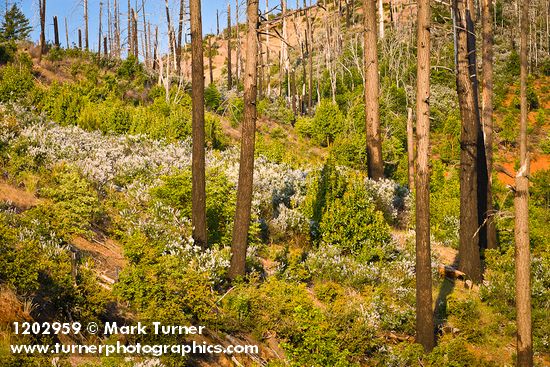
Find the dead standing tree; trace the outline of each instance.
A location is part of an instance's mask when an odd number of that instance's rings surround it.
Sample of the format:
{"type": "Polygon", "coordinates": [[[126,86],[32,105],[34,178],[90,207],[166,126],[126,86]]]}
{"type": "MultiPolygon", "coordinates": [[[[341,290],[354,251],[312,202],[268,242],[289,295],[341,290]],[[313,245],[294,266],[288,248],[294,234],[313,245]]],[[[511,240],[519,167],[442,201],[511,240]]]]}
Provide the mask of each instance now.
{"type": "Polygon", "coordinates": [[[367,146],[368,176],[372,179],[377,180],[384,177],[384,172],[382,156],[382,148],[380,132],[379,101],[379,79],[378,64],[376,22],[376,0],[364,0],[364,58],[365,80],[365,106],[367,146]]]}
{"type": "Polygon", "coordinates": [[[230,267],[228,276],[232,279],[245,274],[245,269],[248,235],[251,213],[253,181],[256,114],[257,82],[257,70],[259,10],[259,0],[247,0],[247,18],[248,22],[245,72],[244,79],[244,117],[242,125],[239,173],[236,209],[231,250],[232,254],[230,267]]]}
{"type": "MultiPolygon", "coordinates": [[[[416,105],[417,127],[417,155],[416,199],[416,339],[424,348],[428,352],[432,350],[435,345],[432,298],[431,252],[430,247],[430,226],[429,151],[430,116],[429,111],[430,87],[430,4],[429,0],[418,0],[417,23],[418,28],[417,41],[417,100],[416,105]]],[[[412,120],[411,111],[408,117],[412,120]]]]}
{"type": "Polygon", "coordinates": [[[232,61],[231,48],[232,50],[231,43],[232,34],[231,23],[231,7],[229,3],[228,2],[227,9],[227,89],[230,90],[232,89],[232,61]]]}
{"type": "Polygon", "coordinates": [[[204,67],[202,33],[201,0],[190,0],[190,10],[192,61],[192,214],[193,238],[196,244],[205,249],[207,245],[206,212],[205,173],[205,144],[204,99],[204,67]]]}
{"type": "Polygon", "coordinates": [[[493,45],[494,41],[492,12],[493,14],[492,0],[481,0],[482,14],[482,105],[482,122],[484,134],[485,150],[487,171],[486,204],[487,219],[486,226],[487,248],[492,249],[497,248],[496,225],[495,227],[492,188],[493,147],[493,45]]]}
{"type": "Polygon", "coordinates": [[[529,0],[522,0],[521,5],[521,17],[520,24],[521,28],[520,45],[520,132],[519,140],[520,150],[520,167],[515,179],[516,186],[514,203],[515,209],[515,258],[516,286],[517,340],[517,366],[524,367],[533,367],[533,357],[531,313],[530,257],[529,224],[529,210],[528,206],[529,192],[529,161],[527,127],[528,123],[527,83],[528,71],[528,44],[527,39],[529,34],[528,23],[529,0]]]}
{"type": "Polygon", "coordinates": [[[477,171],[477,161],[478,127],[476,122],[477,114],[473,87],[470,78],[467,32],[467,8],[465,0],[453,0],[453,18],[455,31],[456,75],[456,83],[462,124],[460,164],[460,221],[459,240],[460,244],[459,253],[460,262],[459,266],[460,270],[477,283],[481,281],[481,262],[480,258],[478,222],[477,171]]]}
{"type": "Polygon", "coordinates": [[[42,58],[42,56],[46,51],[45,30],[46,7],[46,0],[39,0],[40,25],[40,36],[39,40],[40,44],[39,43],[40,50],[38,58],[38,62],[40,63],[42,58]]]}

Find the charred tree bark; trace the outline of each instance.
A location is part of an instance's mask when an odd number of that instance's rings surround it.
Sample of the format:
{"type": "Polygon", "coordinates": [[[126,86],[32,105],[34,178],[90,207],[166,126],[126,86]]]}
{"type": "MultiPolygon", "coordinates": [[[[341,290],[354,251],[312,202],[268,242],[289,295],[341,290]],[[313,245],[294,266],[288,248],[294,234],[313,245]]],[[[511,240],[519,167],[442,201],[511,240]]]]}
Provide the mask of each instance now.
{"type": "Polygon", "coordinates": [[[214,83],[213,74],[213,63],[212,56],[213,58],[212,43],[212,36],[211,36],[209,37],[208,38],[208,54],[209,70],[210,84],[212,84],[214,83]]]}
{"type": "Polygon", "coordinates": [[[39,0],[40,25],[40,36],[39,40],[40,44],[40,49],[38,61],[41,62],[42,55],[46,52],[45,28],[46,8],[46,0],[39,0]]]}
{"type": "Polygon", "coordinates": [[[251,215],[253,181],[256,114],[256,105],[257,89],[256,82],[257,76],[258,30],[259,18],[258,20],[259,0],[247,0],[247,18],[248,22],[246,58],[244,88],[244,117],[242,125],[240,161],[235,220],[234,225],[231,251],[232,251],[231,263],[228,275],[232,279],[245,274],[245,269],[248,234],[251,215]]]}
{"type": "Polygon", "coordinates": [[[155,26],[155,38],[153,50],[153,70],[157,70],[159,65],[158,60],[158,26],[155,26]]]}
{"type": "Polygon", "coordinates": [[[470,78],[467,32],[467,8],[464,0],[453,0],[453,12],[455,25],[457,66],[456,75],[457,90],[462,123],[461,136],[460,177],[460,221],[459,240],[460,244],[459,253],[460,262],[459,268],[476,283],[481,282],[481,268],[478,227],[477,167],[477,155],[478,133],[476,104],[474,97],[474,90],[470,78]]]}
{"type": "Polygon", "coordinates": [[[64,18],[65,26],[66,44],[66,48],[69,49],[70,47],[69,43],[69,39],[68,22],[66,17],[64,18]]]}
{"type": "Polygon", "coordinates": [[[134,58],[138,59],[139,57],[138,34],[138,20],[136,11],[132,8],[132,18],[133,22],[132,29],[132,36],[133,40],[132,42],[133,46],[132,46],[134,58]]]}
{"type": "Polygon", "coordinates": [[[467,32],[467,40],[469,67],[469,73],[474,96],[473,97],[476,120],[476,125],[478,130],[477,141],[477,196],[479,243],[481,249],[487,248],[487,230],[486,232],[487,204],[488,200],[487,193],[488,176],[484,137],[480,114],[479,101],[479,86],[477,74],[477,57],[476,38],[474,20],[476,13],[474,4],[474,0],[467,0],[466,18],[467,32]]]}
{"type": "Polygon", "coordinates": [[[367,147],[368,175],[370,179],[378,180],[384,177],[384,173],[380,132],[379,105],[379,82],[376,27],[376,0],[364,0],[364,29],[365,27],[364,52],[365,86],[365,104],[367,147]]]}
{"type": "Polygon", "coordinates": [[[98,56],[101,57],[101,46],[103,37],[102,36],[102,8],[103,4],[101,1],[99,4],[99,14],[98,33],[98,56]]]}
{"type": "Polygon", "coordinates": [[[429,118],[430,78],[430,0],[419,0],[417,12],[418,33],[417,38],[417,99],[416,106],[417,128],[417,165],[416,188],[416,341],[421,344],[426,352],[431,351],[435,345],[434,325],[432,303],[432,283],[430,237],[430,199],[429,178],[429,140],[430,122],[429,118]]]}
{"type": "Polygon", "coordinates": [[[487,220],[486,225],[487,248],[492,249],[497,248],[497,244],[496,227],[494,219],[494,212],[492,190],[493,145],[493,44],[494,42],[492,16],[493,11],[492,4],[492,0],[481,0],[482,14],[482,94],[482,122],[484,134],[487,174],[487,181],[486,196],[487,200],[486,215],[487,220]]]}
{"type": "Polygon", "coordinates": [[[408,164],[408,185],[411,192],[414,190],[415,184],[415,170],[414,166],[415,162],[414,136],[413,119],[413,112],[412,108],[408,108],[407,129],[407,142],[408,164]]]}
{"type": "Polygon", "coordinates": [[[241,78],[241,70],[242,66],[241,53],[241,42],[240,38],[239,19],[239,0],[235,0],[236,6],[235,6],[236,28],[236,45],[235,49],[236,53],[236,82],[237,86],[239,85],[241,78]]]}
{"type": "Polygon", "coordinates": [[[57,16],[55,16],[53,17],[54,35],[54,43],[55,47],[59,48],[60,46],[59,37],[58,20],[57,16]]]}
{"type": "Polygon", "coordinates": [[[85,50],[88,51],[89,49],[89,31],[88,20],[89,22],[88,13],[88,0],[84,0],[84,17],[85,25],[84,38],[85,50]]]}
{"type": "Polygon", "coordinates": [[[379,0],[378,2],[379,24],[379,34],[380,38],[384,38],[385,34],[384,17],[384,11],[383,4],[383,0],[379,0]]]}
{"type": "Polygon", "coordinates": [[[82,33],[81,29],[78,29],[78,47],[81,51],[82,49],[82,33]]]}
{"type": "Polygon", "coordinates": [[[231,39],[232,35],[231,24],[231,7],[229,3],[228,2],[227,11],[227,89],[230,90],[232,89],[232,79],[231,50],[231,39]]]}
{"type": "Polygon", "coordinates": [[[530,272],[530,253],[528,215],[529,181],[529,161],[527,127],[528,121],[527,87],[528,67],[528,52],[527,48],[529,0],[523,0],[522,4],[520,24],[521,28],[520,45],[520,132],[519,140],[520,150],[520,167],[515,179],[516,183],[514,204],[515,208],[515,251],[517,336],[517,366],[524,367],[529,367],[533,366],[532,328],[531,323],[531,295],[530,272]]]}
{"type": "MultiPolygon", "coordinates": [[[[184,19],[184,15],[185,7],[184,0],[180,0],[180,4],[178,24],[177,45],[176,55],[177,73],[179,75],[181,75],[181,70],[182,48],[183,27],[184,19]]],[[[191,7],[191,2],[190,5],[191,7]]],[[[201,37],[202,39],[202,34],[201,37]]]]}
{"type": "Polygon", "coordinates": [[[133,55],[134,53],[132,46],[133,48],[133,40],[132,31],[133,25],[132,27],[131,12],[131,7],[130,0],[128,0],[127,5],[128,9],[127,10],[127,29],[128,37],[127,35],[128,56],[133,55]]]}
{"type": "Polygon", "coordinates": [[[204,66],[202,38],[201,0],[190,0],[191,39],[192,57],[192,213],[193,235],[194,240],[197,245],[206,248],[207,242],[206,217],[205,169],[205,138],[204,105],[204,66]]]}

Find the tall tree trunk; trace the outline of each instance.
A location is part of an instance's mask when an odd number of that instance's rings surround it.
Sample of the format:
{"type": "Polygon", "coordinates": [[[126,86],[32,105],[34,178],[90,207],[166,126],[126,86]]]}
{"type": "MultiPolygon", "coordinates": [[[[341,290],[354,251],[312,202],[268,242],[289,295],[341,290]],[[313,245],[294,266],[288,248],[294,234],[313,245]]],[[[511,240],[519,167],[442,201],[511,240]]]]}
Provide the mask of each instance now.
{"type": "Polygon", "coordinates": [[[412,108],[408,108],[407,127],[407,142],[408,164],[408,183],[409,189],[412,193],[415,185],[415,170],[414,166],[415,162],[414,136],[413,119],[413,112],[412,108]]]}
{"type": "Polygon", "coordinates": [[[467,32],[467,11],[465,0],[453,0],[453,12],[455,25],[457,66],[456,75],[457,90],[462,123],[461,140],[460,171],[460,223],[459,238],[460,246],[459,250],[460,270],[477,283],[481,281],[481,267],[478,229],[477,166],[477,155],[478,133],[476,104],[474,97],[474,90],[470,78],[467,32]]]}
{"type": "Polygon", "coordinates": [[[159,65],[158,58],[158,26],[155,26],[155,38],[153,50],[153,70],[155,70],[157,69],[159,65]]]}
{"type": "Polygon", "coordinates": [[[99,14],[98,33],[98,56],[101,57],[101,53],[102,35],[102,8],[103,4],[101,1],[99,4],[99,14]]]}
{"type": "Polygon", "coordinates": [[[533,367],[532,331],[531,326],[531,297],[530,274],[530,251],[528,217],[529,182],[528,178],[530,169],[529,161],[527,127],[528,121],[527,87],[528,67],[528,54],[527,45],[529,0],[523,0],[521,12],[520,53],[520,134],[519,138],[520,152],[520,167],[515,179],[516,183],[514,204],[515,208],[515,261],[516,283],[517,343],[517,366],[524,367],[533,367]]]}
{"type": "Polygon", "coordinates": [[[216,9],[216,35],[219,35],[220,31],[219,16],[219,11],[220,10],[216,9]]]}
{"type": "Polygon", "coordinates": [[[55,16],[53,17],[54,35],[54,44],[58,49],[60,46],[59,37],[58,20],[57,16],[55,16]]]}
{"type": "Polygon", "coordinates": [[[257,75],[258,31],[259,18],[258,20],[259,0],[247,0],[247,17],[248,23],[245,73],[244,86],[244,117],[242,125],[240,162],[237,195],[236,210],[231,250],[232,254],[229,275],[231,279],[245,275],[245,268],[248,234],[251,215],[253,181],[256,114],[256,106],[257,88],[256,83],[257,75]]]}
{"type": "Polygon", "coordinates": [[[487,193],[488,177],[483,128],[481,120],[479,102],[479,85],[478,81],[476,37],[474,24],[476,15],[474,0],[467,0],[466,18],[467,32],[467,40],[469,67],[469,73],[474,95],[474,107],[478,132],[477,139],[477,193],[478,199],[477,203],[479,236],[479,244],[481,249],[487,248],[487,229],[486,225],[487,211],[487,204],[488,200],[487,193]]]}
{"type": "MultiPolygon", "coordinates": [[[[267,97],[269,100],[271,93],[271,76],[270,53],[270,28],[268,23],[266,21],[266,26],[265,30],[266,34],[266,59],[265,64],[267,69],[266,82],[267,87],[266,89],[267,97]]],[[[267,20],[269,9],[269,0],[265,0],[265,11],[266,15],[265,16],[267,20]]]]}
{"type": "MultiPolygon", "coordinates": [[[[176,54],[177,74],[181,76],[181,65],[182,47],[183,25],[184,19],[184,15],[185,7],[184,0],[180,0],[180,6],[178,23],[177,46],[176,54]]],[[[201,37],[202,39],[202,34],[201,37]]]]}
{"type": "Polygon", "coordinates": [[[496,228],[494,218],[494,213],[492,193],[492,178],[493,156],[493,58],[493,45],[492,0],[481,0],[482,14],[482,87],[482,120],[484,135],[487,172],[487,185],[486,194],[487,206],[486,210],[487,214],[486,230],[487,242],[487,248],[492,249],[497,248],[497,243],[496,228]]]}
{"type": "Polygon", "coordinates": [[[430,88],[430,0],[418,0],[417,19],[418,30],[417,43],[417,99],[416,106],[417,128],[417,153],[416,198],[416,334],[416,339],[424,348],[428,352],[432,350],[435,345],[435,341],[432,302],[432,284],[430,238],[430,209],[429,202],[430,198],[429,179],[429,133],[430,129],[429,110],[430,88]]]}
{"type": "Polygon", "coordinates": [[[46,50],[45,29],[46,7],[46,0],[39,0],[40,26],[40,41],[39,64],[41,61],[42,55],[44,54],[46,50]]]}
{"type": "Polygon", "coordinates": [[[212,56],[213,58],[212,49],[212,37],[214,36],[210,36],[209,38],[208,36],[208,54],[209,70],[210,84],[212,84],[214,83],[213,76],[213,67],[212,56]]]}
{"type": "Polygon", "coordinates": [[[115,0],[114,1],[114,38],[116,57],[121,58],[120,41],[120,32],[119,11],[119,3],[115,0]]]}
{"type": "MultiPolygon", "coordinates": [[[[307,39],[309,40],[308,53],[308,67],[309,71],[308,90],[308,113],[312,114],[311,113],[313,104],[313,50],[314,46],[313,39],[313,34],[309,12],[311,10],[307,10],[306,17],[307,39]]],[[[304,7],[306,7],[305,0],[304,1],[304,7]]]]}
{"type": "Polygon", "coordinates": [[[378,2],[378,6],[379,20],[378,18],[379,24],[379,34],[380,38],[384,38],[385,34],[384,19],[384,15],[383,0],[379,0],[378,2]]]}
{"type": "Polygon", "coordinates": [[[204,66],[202,38],[201,0],[190,0],[191,41],[192,55],[192,214],[193,236],[195,243],[203,248],[206,248],[207,242],[206,217],[205,169],[205,138],[204,105],[204,66]]]}
{"type": "Polygon", "coordinates": [[[231,7],[229,3],[228,2],[227,11],[227,89],[230,90],[232,89],[232,80],[231,49],[231,40],[232,36],[231,21],[231,7]]]}
{"type": "Polygon", "coordinates": [[[177,55],[176,44],[173,26],[172,26],[171,22],[169,5],[168,0],[165,0],[165,6],[167,23],[169,39],[169,47],[170,53],[173,57],[173,60],[176,67],[177,67],[177,63],[176,56],[177,55]]]}
{"type": "Polygon", "coordinates": [[[82,33],[81,29],[78,29],[78,46],[79,50],[82,50],[82,33]]]}
{"type": "Polygon", "coordinates": [[[66,16],[64,19],[65,25],[65,29],[66,33],[65,31],[66,39],[66,46],[68,50],[70,47],[69,43],[68,28],[68,22],[66,16]]]}
{"type": "Polygon", "coordinates": [[[150,40],[148,39],[147,24],[146,17],[145,4],[145,0],[142,0],[142,11],[143,33],[143,49],[144,59],[146,67],[148,67],[150,58],[149,51],[149,46],[150,40]]]}
{"type": "Polygon", "coordinates": [[[84,19],[85,23],[84,38],[85,50],[88,51],[89,49],[89,29],[88,4],[88,0],[84,0],[84,19]]]}
{"type": "Polygon", "coordinates": [[[379,79],[378,66],[377,43],[376,18],[376,0],[364,0],[364,26],[365,30],[364,37],[364,57],[365,79],[365,104],[367,147],[368,174],[371,179],[377,180],[384,177],[384,172],[382,156],[382,149],[380,133],[379,104],[379,79]]]}
{"type": "Polygon", "coordinates": [[[139,57],[138,36],[138,19],[136,11],[133,8],[132,10],[133,28],[132,32],[133,40],[133,47],[132,47],[135,58],[138,59],[139,57]]]}
{"type": "Polygon", "coordinates": [[[128,46],[128,56],[133,55],[134,53],[132,46],[133,48],[133,42],[132,29],[133,27],[131,17],[131,7],[130,0],[128,0],[127,5],[128,9],[127,20],[128,46]]]}
{"type": "Polygon", "coordinates": [[[241,78],[241,69],[242,65],[241,56],[241,45],[239,25],[239,0],[235,0],[236,5],[235,9],[236,25],[236,48],[235,46],[236,54],[236,77],[237,85],[239,85],[241,78]]]}

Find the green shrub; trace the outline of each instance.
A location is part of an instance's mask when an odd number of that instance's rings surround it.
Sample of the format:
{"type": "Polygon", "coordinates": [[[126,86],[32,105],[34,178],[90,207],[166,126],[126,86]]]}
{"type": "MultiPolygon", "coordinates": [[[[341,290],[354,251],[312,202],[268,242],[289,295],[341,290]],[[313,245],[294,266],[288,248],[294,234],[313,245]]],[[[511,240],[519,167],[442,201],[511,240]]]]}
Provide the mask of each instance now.
{"type": "Polygon", "coordinates": [[[217,111],[220,106],[221,102],[221,94],[214,83],[212,83],[208,85],[208,86],[205,90],[204,94],[205,102],[205,107],[211,111],[217,111]]]}
{"type": "Polygon", "coordinates": [[[317,107],[315,113],[313,120],[313,137],[316,143],[321,145],[326,146],[333,142],[337,135],[342,131],[344,118],[337,105],[329,100],[322,100],[317,107]]]}
{"type": "Polygon", "coordinates": [[[40,205],[44,211],[49,213],[52,220],[52,225],[62,233],[70,234],[77,233],[86,233],[91,230],[92,223],[97,220],[100,212],[100,206],[97,194],[90,185],[76,170],[64,167],[53,171],[50,180],[49,185],[40,190],[41,196],[50,199],[52,203],[46,202],[40,205]]]}
{"type": "Polygon", "coordinates": [[[320,223],[321,241],[326,244],[336,246],[343,249],[345,254],[351,254],[359,256],[366,261],[376,261],[386,257],[384,246],[391,240],[389,225],[385,222],[383,213],[376,210],[373,200],[362,183],[362,176],[355,179],[351,178],[342,196],[336,198],[328,205],[320,223]]]}
{"type": "MultiPolygon", "coordinates": [[[[208,240],[209,244],[229,244],[231,239],[232,227],[235,205],[234,188],[223,172],[217,169],[212,169],[207,171],[206,195],[207,226],[208,240]]],[[[154,197],[160,200],[164,203],[181,211],[182,215],[191,219],[191,171],[183,171],[176,175],[164,177],[163,184],[153,189],[152,193],[154,197]]]]}
{"type": "Polygon", "coordinates": [[[34,88],[34,83],[31,71],[27,66],[10,64],[0,69],[0,102],[18,101],[26,97],[30,90],[34,88]]]}

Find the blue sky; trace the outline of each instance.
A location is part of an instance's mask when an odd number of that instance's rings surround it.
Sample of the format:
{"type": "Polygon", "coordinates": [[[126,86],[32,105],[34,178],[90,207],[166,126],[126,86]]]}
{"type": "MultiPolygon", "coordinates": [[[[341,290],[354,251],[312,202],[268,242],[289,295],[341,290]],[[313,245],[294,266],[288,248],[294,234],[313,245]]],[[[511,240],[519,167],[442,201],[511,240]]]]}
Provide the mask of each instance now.
{"type": "MultiPolygon", "coordinates": [[[[60,41],[65,47],[65,18],[67,18],[69,34],[69,44],[77,43],[79,28],[84,29],[83,10],[83,0],[46,0],[46,39],[53,42],[53,16],[58,16],[60,41]]],[[[216,32],[216,9],[220,14],[220,31],[227,22],[226,17],[226,12],[228,0],[202,0],[203,30],[204,34],[216,32]]],[[[165,49],[167,42],[167,32],[164,0],[145,0],[146,15],[151,24],[159,24],[159,36],[161,40],[161,48],[165,49]]],[[[107,1],[113,6],[114,0],[92,0],[88,0],[89,12],[89,29],[90,47],[96,50],[98,46],[98,32],[99,2],[103,2],[103,32],[106,36],[107,13],[106,8],[107,1]]],[[[36,41],[39,34],[39,19],[38,0],[8,0],[9,3],[17,3],[29,19],[33,28],[31,38],[36,41]]],[[[123,34],[121,38],[125,38],[127,6],[127,0],[117,0],[120,4],[120,8],[123,34]]],[[[172,21],[177,20],[179,9],[179,0],[169,0],[172,21]]],[[[246,0],[240,0],[240,21],[245,20],[245,8],[246,0]]],[[[131,6],[141,8],[141,0],[131,0],[131,6]]],[[[271,9],[278,4],[281,0],[269,0],[269,5],[271,9]]],[[[235,18],[235,0],[231,0],[233,23],[235,18]]],[[[289,8],[296,6],[296,0],[287,0],[289,8]]],[[[265,8],[265,0],[260,0],[260,8],[263,12],[265,8]]],[[[0,0],[0,8],[3,14],[5,0],[0,0]]],[[[138,19],[142,20],[140,12],[138,19]]],[[[299,0],[301,5],[303,0],[299,0]]]]}

